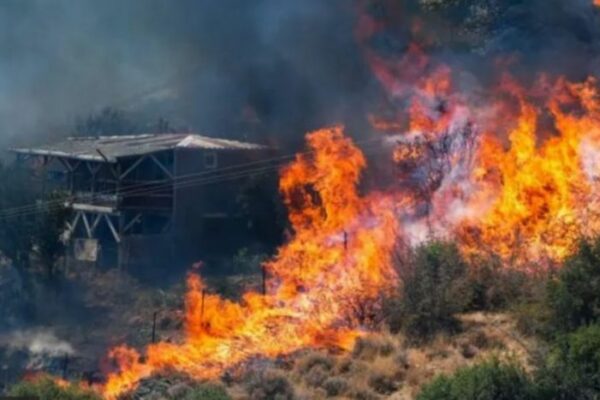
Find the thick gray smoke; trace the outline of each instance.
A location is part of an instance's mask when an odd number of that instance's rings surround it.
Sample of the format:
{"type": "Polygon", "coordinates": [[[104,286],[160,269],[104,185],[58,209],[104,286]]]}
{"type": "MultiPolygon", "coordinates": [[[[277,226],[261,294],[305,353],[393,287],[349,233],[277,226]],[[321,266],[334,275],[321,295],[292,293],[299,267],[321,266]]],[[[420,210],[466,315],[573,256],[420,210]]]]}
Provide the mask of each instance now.
{"type": "Polygon", "coordinates": [[[369,45],[396,56],[406,50],[407,34],[418,18],[422,33],[434,42],[433,56],[479,75],[477,80],[482,80],[494,57],[519,53],[518,74],[525,76],[541,69],[566,73],[576,79],[599,69],[600,20],[591,0],[485,0],[481,1],[405,0],[302,0],[177,0],[79,0],[5,0],[0,3],[0,145],[37,141],[70,133],[76,116],[85,116],[106,106],[122,108],[145,121],[164,117],[174,125],[214,135],[272,142],[282,146],[300,144],[304,132],[329,123],[344,122],[356,133],[366,130],[365,116],[377,101],[379,88],[355,39],[357,16],[366,11],[384,19],[396,20],[369,45]]]}
{"type": "Polygon", "coordinates": [[[210,0],[131,0],[81,1],[7,0],[0,3],[0,139],[4,145],[9,141],[29,141],[70,132],[76,116],[85,116],[106,106],[121,108],[147,119],[165,117],[175,125],[214,135],[269,140],[287,143],[300,139],[302,132],[320,125],[344,120],[363,103],[370,76],[354,43],[353,35],[355,7],[350,1],[210,0]]]}

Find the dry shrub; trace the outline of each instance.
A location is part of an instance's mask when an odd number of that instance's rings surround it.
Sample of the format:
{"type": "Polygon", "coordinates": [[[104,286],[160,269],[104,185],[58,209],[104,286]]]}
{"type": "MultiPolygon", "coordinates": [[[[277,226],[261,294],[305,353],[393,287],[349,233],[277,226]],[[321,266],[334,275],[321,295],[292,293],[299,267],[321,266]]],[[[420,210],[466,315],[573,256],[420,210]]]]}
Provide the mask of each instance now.
{"type": "Polygon", "coordinates": [[[388,374],[380,373],[372,373],[368,381],[369,386],[376,392],[383,395],[387,395],[393,393],[398,389],[400,385],[395,377],[388,374]]]}
{"type": "Polygon", "coordinates": [[[246,384],[246,390],[250,398],[254,400],[294,400],[295,398],[294,388],[288,380],[287,377],[280,372],[275,370],[266,370],[266,371],[255,374],[248,378],[246,384]]]}
{"type": "Polygon", "coordinates": [[[347,381],[345,379],[337,377],[332,377],[327,379],[323,382],[323,386],[328,396],[337,396],[341,395],[347,391],[349,386],[347,381]]]}
{"type": "Polygon", "coordinates": [[[381,396],[379,396],[370,390],[366,389],[357,389],[350,394],[350,398],[358,400],[379,400],[381,396]]]}
{"type": "Polygon", "coordinates": [[[407,350],[405,349],[400,349],[394,357],[394,362],[400,367],[404,369],[406,369],[410,368],[409,356],[407,350]]]}
{"type": "Polygon", "coordinates": [[[321,366],[324,370],[329,371],[333,368],[335,362],[333,358],[321,353],[311,352],[297,361],[296,366],[297,371],[301,374],[305,374],[312,370],[314,367],[321,366]]]}
{"type": "Polygon", "coordinates": [[[390,355],[394,352],[395,348],[394,344],[388,339],[380,337],[366,337],[360,338],[356,341],[352,354],[354,358],[369,361],[373,361],[376,357],[381,356],[385,357],[390,355]]]}
{"type": "Polygon", "coordinates": [[[336,371],[340,374],[346,374],[353,370],[353,361],[350,359],[342,359],[337,365],[336,371]]]}
{"type": "Polygon", "coordinates": [[[304,376],[304,380],[309,386],[316,387],[321,387],[325,380],[330,376],[330,372],[321,364],[317,364],[310,369],[304,376]]]}
{"type": "Polygon", "coordinates": [[[477,347],[468,343],[465,342],[460,345],[459,349],[460,353],[463,357],[467,359],[471,359],[475,357],[478,353],[479,351],[477,347]]]}
{"type": "Polygon", "coordinates": [[[327,355],[320,353],[313,352],[308,354],[296,362],[296,368],[297,372],[308,386],[315,388],[321,387],[326,379],[330,377],[335,365],[335,359],[327,355]]]}

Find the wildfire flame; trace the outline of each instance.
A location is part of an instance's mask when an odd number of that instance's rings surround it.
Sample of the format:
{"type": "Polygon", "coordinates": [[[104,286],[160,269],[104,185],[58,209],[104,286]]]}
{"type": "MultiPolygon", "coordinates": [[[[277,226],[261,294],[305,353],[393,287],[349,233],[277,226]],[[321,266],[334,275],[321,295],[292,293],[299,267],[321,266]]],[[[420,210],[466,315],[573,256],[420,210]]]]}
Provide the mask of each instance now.
{"type": "MultiPolygon", "coordinates": [[[[536,90],[527,90],[508,78],[502,82],[496,102],[485,107],[470,105],[466,97],[454,91],[450,70],[442,66],[418,81],[409,95],[406,131],[392,136],[394,162],[398,164],[398,186],[386,192],[360,195],[356,188],[367,160],[339,126],[307,134],[308,153],[299,155],[281,174],[280,187],[295,235],[265,266],[269,276],[266,294],[247,292],[239,304],[209,293],[199,275],[189,274],[186,301],[185,339],[180,344],[162,342],[149,345],[143,354],[122,345],[109,353],[118,365],[118,372],[110,374],[102,392],[108,400],[135,388],[141,380],[163,370],[177,371],[201,380],[214,378],[254,357],[277,357],[308,347],[336,347],[348,350],[370,320],[362,305],[374,303],[397,282],[391,256],[400,237],[416,244],[431,235],[445,235],[456,239],[465,254],[495,253],[508,265],[519,267],[546,266],[567,256],[581,234],[600,233],[599,203],[600,153],[600,97],[595,78],[576,85],[561,78],[555,80],[541,79],[536,90]],[[541,123],[548,117],[552,123],[541,123]]],[[[404,86],[396,85],[393,91],[406,95],[404,86]]]]}
{"type": "Polygon", "coordinates": [[[572,84],[560,79],[553,86],[545,105],[553,120],[553,132],[545,132],[540,125],[542,110],[526,100],[521,92],[514,94],[519,105],[515,126],[508,135],[509,144],[507,150],[497,139],[497,134],[485,134],[479,150],[475,180],[494,197],[491,207],[476,221],[464,222],[472,229],[469,234],[458,237],[465,239],[464,249],[472,251],[476,241],[500,255],[506,260],[519,261],[560,261],[570,254],[576,241],[582,236],[600,232],[597,197],[598,191],[598,158],[600,146],[600,106],[595,79],[590,79],[581,84],[572,84]],[[537,137],[546,137],[539,144],[537,137]],[[569,112],[565,109],[577,110],[569,112]]]}
{"type": "Polygon", "coordinates": [[[397,281],[391,260],[397,229],[393,206],[388,197],[375,195],[360,197],[356,187],[366,162],[361,152],[343,133],[341,126],[314,132],[306,136],[311,153],[297,156],[296,160],[282,172],[280,184],[295,235],[292,240],[281,248],[275,258],[265,265],[269,275],[267,294],[248,292],[238,304],[207,293],[202,279],[196,274],[189,274],[186,301],[185,339],[179,344],[161,342],[149,345],[143,356],[134,349],[122,346],[113,349],[109,355],[118,363],[118,372],[111,374],[102,391],[108,400],[135,388],[141,379],[163,370],[177,371],[199,379],[217,378],[227,370],[255,356],[274,357],[308,347],[336,346],[343,349],[351,348],[368,316],[357,312],[364,303],[376,300],[397,281]]]}
{"type": "Polygon", "coordinates": [[[600,232],[600,207],[598,203],[600,168],[600,99],[596,78],[590,78],[582,83],[571,83],[561,77],[553,79],[544,76],[530,89],[523,87],[506,75],[484,105],[476,103],[453,87],[451,70],[445,66],[435,66],[415,46],[400,60],[387,60],[371,55],[373,70],[392,99],[398,99],[401,104],[408,102],[404,125],[393,121],[386,125],[376,117],[374,127],[392,135],[395,146],[393,157],[397,164],[399,183],[397,191],[412,198],[413,209],[404,211],[402,229],[414,244],[434,235],[455,239],[465,254],[496,254],[508,265],[522,268],[547,267],[566,258],[581,235],[592,235],[600,232]],[[413,85],[404,85],[405,73],[397,68],[412,59],[416,61],[421,76],[412,76],[413,85]]]}
{"type": "Polygon", "coordinates": [[[384,29],[384,23],[364,14],[359,20],[357,35],[374,73],[396,109],[384,117],[368,115],[374,129],[384,132],[383,143],[392,143],[391,156],[397,166],[397,185],[383,193],[359,194],[357,186],[367,162],[361,151],[343,134],[343,127],[326,128],[307,135],[308,150],[281,172],[280,186],[295,236],[264,266],[268,274],[267,293],[247,292],[239,303],[209,293],[200,276],[190,273],[187,281],[185,335],[181,343],[161,342],[149,345],[143,353],[122,345],[109,352],[118,367],[101,389],[109,400],[135,388],[141,380],[162,371],[176,371],[198,379],[213,379],[255,357],[276,357],[309,347],[336,347],[349,350],[370,321],[364,304],[374,304],[398,282],[392,261],[393,250],[399,239],[414,244],[433,236],[445,236],[457,241],[464,255],[496,254],[507,265],[519,268],[546,267],[567,257],[580,236],[600,233],[600,95],[596,78],[574,84],[561,77],[542,77],[531,87],[525,87],[506,75],[492,93],[463,93],[455,86],[453,69],[430,61],[421,45],[412,43],[400,58],[384,58],[368,47],[369,38],[384,29]]]}

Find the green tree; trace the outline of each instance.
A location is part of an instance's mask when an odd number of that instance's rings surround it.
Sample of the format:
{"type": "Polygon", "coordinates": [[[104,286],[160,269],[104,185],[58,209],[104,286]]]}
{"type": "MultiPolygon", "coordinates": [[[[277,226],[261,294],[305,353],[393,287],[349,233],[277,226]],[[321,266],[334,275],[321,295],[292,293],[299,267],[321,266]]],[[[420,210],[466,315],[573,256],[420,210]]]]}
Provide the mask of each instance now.
{"type": "Polygon", "coordinates": [[[98,113],[90,115],[86,118],[77,120],[74,133],[78,136],[91,136],[114,135],[122,135],[139,133],[139,128],[126,113],[118,109],[110,107],[105,107],[98,113]]]}
{"type": "Polygon", "coordinates": [[[33,242],[40,261],[44,267],[49,278],[53,277],[56,264],[59,258],[64,255],[66,247],[63,236],[68,218],[70,214],[70,210],[66,204],[67,197],[65,193],[59,192],[52,192],[46,196],[39,206],[39,216],[33,238],[33,242]]]}
{"type": "Polygon", "coordinates": [[[17,268],[24,269],[29,266],[29,259],[35,227],[35,209],[32,205],[35,200],[35,190],[29,173],[23,169],[13,166],[0,165],[0,250],[2,254],[9,258],[17,268]]]}
{"type": "Polygon", "coordinates": [[[454,243],[439,241],[434,241],[418,247],[400,260],[399,270],[403,288],[396,305],[396,319],[401,328],[405,330],[410,336],[425,339],[429,338],[436,333],[443,330],[453,330],[459,326],[454,314],[464,311],[471,301],[472,291],[468,276],[468,266],[461,256],[458,248],[454,243]]]}
{"type": "Polygon", "coordinates": [[[577,251],[565,261],[556,278],[550,281],[547,292],[547,302],[551,315],[550,323],[553,330],[558,333],[572,331],[582,326],[600,322],[600,237],[590,240],[581,240],[577,251]]]}
{"type": "Polygon", "coordinates": [[[539,382],[544,394],[544,398],[548,398],[568,400],[591,400],[600,399],[600,325],[583,327],[572,333],[560,337],[554,344],[546,362],[546,366],[539,371],[539,382]]]}

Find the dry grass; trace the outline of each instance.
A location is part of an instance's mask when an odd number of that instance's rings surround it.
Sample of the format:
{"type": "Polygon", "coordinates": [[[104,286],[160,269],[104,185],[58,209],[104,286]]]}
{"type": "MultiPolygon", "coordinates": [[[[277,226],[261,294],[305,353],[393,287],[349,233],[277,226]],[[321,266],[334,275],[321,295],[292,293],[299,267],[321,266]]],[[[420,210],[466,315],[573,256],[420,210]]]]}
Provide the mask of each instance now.
{"type": "MultiPolygon", "coordinates": [[[[294,387],[295,399],[301,400],[324,399],[351,399],[364,400],[385,399],[406,400],[413,399],[422,385],[440,373],[451,373],[459,368],[470,365],[493,356],[502,359],[516,360],[529,369],[532,364],[531,352],[535,345],[535,341],[516,335],[514,320],[506,314],[492,313],[472,313],[459,316],[464,328],[462,332],[453,336],[440,336],[423,346],[412,345],[400,335],[385,333],[371,334],[360,339],[350,354],[329,354],[324,351],[307,351],[296,354],[280,367],[276,366],[278,379],[284,378],[294,387]]],[[[240,382],[229,387],[229,393],[236,400],[253,398],[240,382]]]]}

